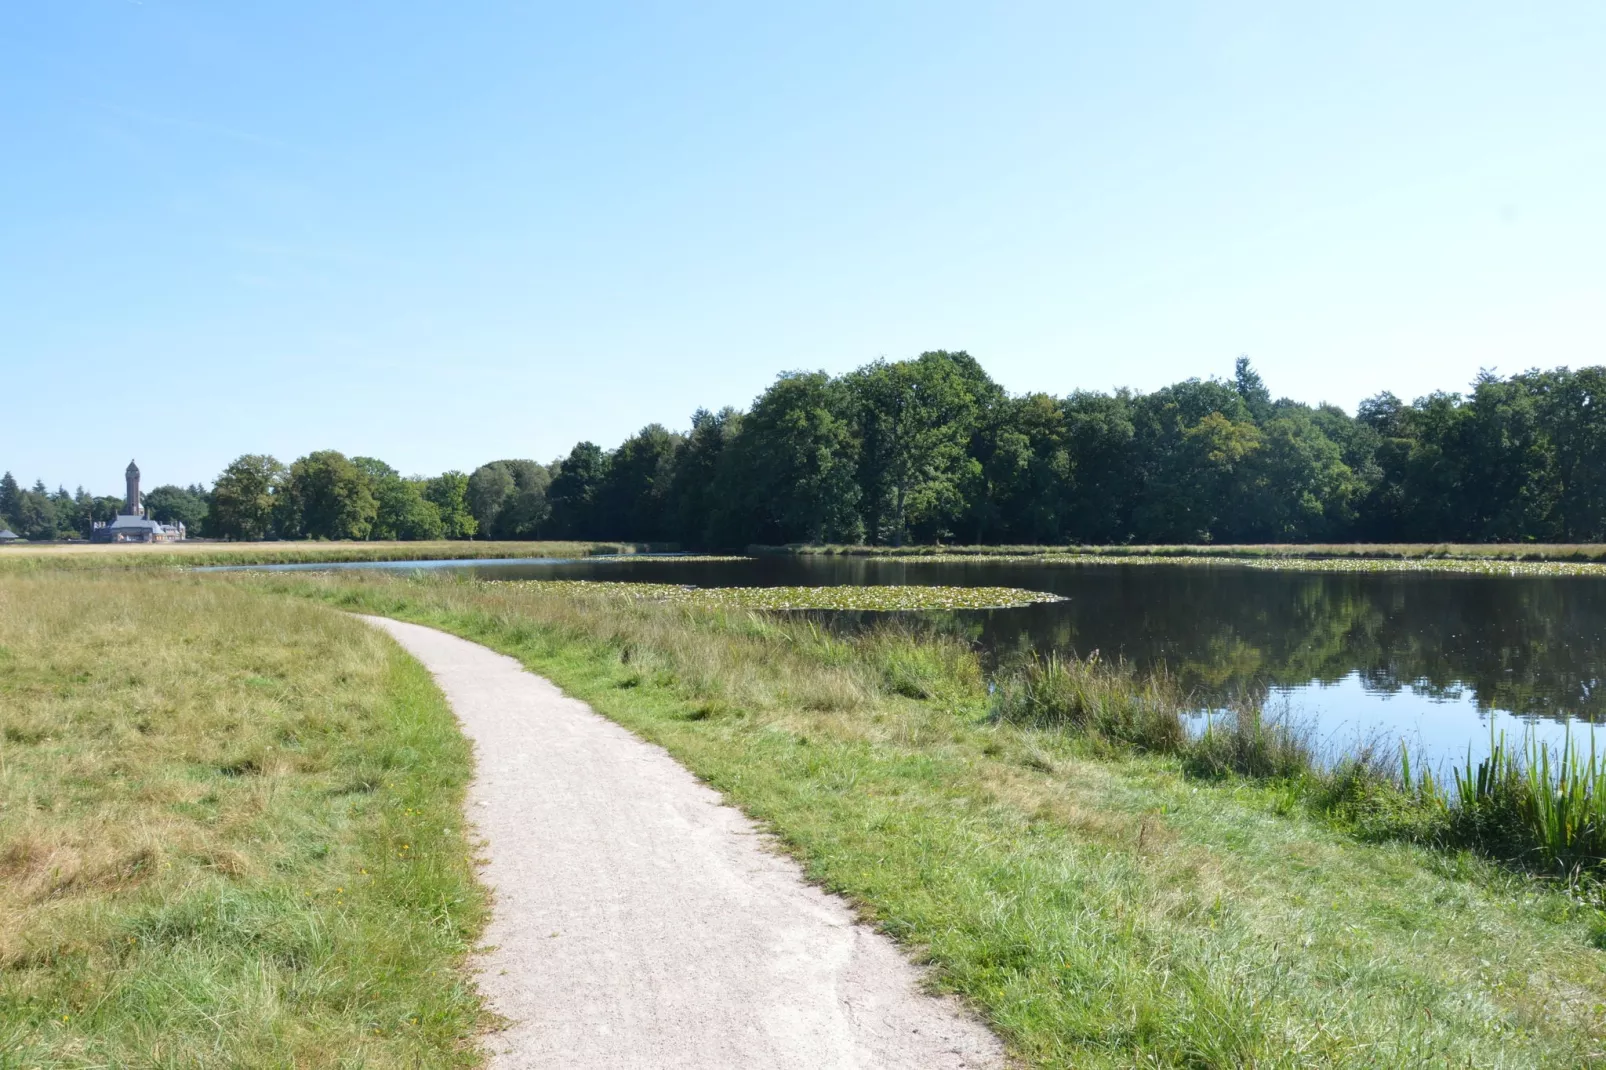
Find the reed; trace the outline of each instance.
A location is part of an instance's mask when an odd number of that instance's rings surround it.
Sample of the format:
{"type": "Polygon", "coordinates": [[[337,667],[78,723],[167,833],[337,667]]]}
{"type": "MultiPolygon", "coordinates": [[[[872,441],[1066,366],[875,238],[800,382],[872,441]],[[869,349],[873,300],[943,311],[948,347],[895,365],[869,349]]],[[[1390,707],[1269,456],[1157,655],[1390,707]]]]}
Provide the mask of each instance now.
{"type": "Polygon", "coordinates": [[[1453,770],[1454,794],[1447,799],[1444,787],[1424,779],[1414,789],[1427,803],[1443,808],[1447,819],[1447,838],[1456,843],[1483,849],[1574,879],[1606,874],[1606,763],[1598,753],[1592,732],[1587,753],[1569,735],[1558,750],[1529,734],[1519,746],[1491,733],[1490,755],[1474,763],[1470,753],[1463,766],[1453,770]]]}
{"type": "Polygon", "coordinates": [[[1095,654],[1081,659],[1053,654],[1024,661],[994,679],[992,717],[1021,726],[1060,731],[1085,739],[1100,749],[1118,748],[1177,757],[1190,777],[1216,779],[1232,776],[1290,784],[1312,811],[1331,817],[1371,840],[1399,839],[1451,849],[1468,849],[1527,871],[1600,886],[1606,875],[1606,760],[1591,737],[1587,751],[1569,737],[1559,750],[1531,737],[1519,745],[1492,734],[1489,756],[1475,761],[1470,753],[1448,782],[1414,760],[1402,744],[1397,768],[1386,767],[1372,746],[1323,760],[1300,725],[1266,712],[1261,696],[1246,695],[1230,709],[1207,716],[1202,732],[1188,730],[1195,705],[1164,670],[1140,674],[1124,663],[1106,663],[1095,654]]]}
{"type": "Polygon", "coordinates": [[[1175,681],[1161,670],[1140,675],[1125,663],[1106,664],[1096,652],[1085,658],[1064,657],[1057,654],[1032,658],[994,682],[993,711],[996,718],[1018,724],[1057,728],[1082,733],[1107,742],[1163,754],[1176,753],[1185,746],[1188,736],[1184,717],[1185,701],[1175,681]]]}

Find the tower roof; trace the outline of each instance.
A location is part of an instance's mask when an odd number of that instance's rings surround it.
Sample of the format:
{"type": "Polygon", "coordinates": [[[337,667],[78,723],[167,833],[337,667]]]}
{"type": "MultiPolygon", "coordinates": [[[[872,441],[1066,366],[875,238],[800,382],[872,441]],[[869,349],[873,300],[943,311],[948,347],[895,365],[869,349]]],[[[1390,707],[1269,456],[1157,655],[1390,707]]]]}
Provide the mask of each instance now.
{"type": "Polygon", "coordinates": [[[139,470],[132,458],[125,472],[126,475],[135,476],[139,475],[139,470]]]}

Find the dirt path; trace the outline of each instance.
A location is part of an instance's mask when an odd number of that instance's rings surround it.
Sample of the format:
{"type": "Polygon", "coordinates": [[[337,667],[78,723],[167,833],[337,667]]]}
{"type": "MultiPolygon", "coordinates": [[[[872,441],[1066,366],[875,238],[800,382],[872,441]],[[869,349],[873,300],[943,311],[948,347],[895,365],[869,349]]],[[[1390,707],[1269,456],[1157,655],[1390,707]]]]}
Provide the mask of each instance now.
{"type": "Polygon", "coordinates": [[[496,898],[479,981],[493,1008],[515,1024],[491,1039],[494,1067],[560,1067],[566,1070],[840,1068],[939,1070],[1004,1066],[999,1041],[952,1003],[920,993],[919,974],[882,935],[856,923],[844,902],[805,883],[796,863],[770,850],[754,825],[655,746],[649,745],[506,657],[443,632],[386,619],[365,618],[387,631],[433,672],[477,751],[477,776],[470,790],[469,814],[487,843],[484,875],[496,898]]]}

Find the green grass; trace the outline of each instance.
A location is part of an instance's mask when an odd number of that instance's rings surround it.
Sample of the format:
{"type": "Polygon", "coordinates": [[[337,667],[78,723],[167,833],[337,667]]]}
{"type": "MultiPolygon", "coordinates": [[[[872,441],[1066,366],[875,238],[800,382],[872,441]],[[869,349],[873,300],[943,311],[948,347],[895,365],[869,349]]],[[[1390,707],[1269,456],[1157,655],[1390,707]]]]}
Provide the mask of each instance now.
{"type": "Polygon", "coordinates": [[[1485,544],[1425,543],[1370,544],[1366,543],[1332,543],[1328,544],[1224,544],[1084,546],[1020,545],[962,546],[941,545],[881,546],[837,545],[795,545],[780,547],[751,547],[749,552],[819,555],[913,557],[1034,557],[1133,558],[1311,559],[1402,560],[1561,562],[1606,562],[1606,544],[1551,544],[1529,543],[1485,544]]]}
{"type": "Polygon", "coordinates": [[[472,755],[428,674],[380,633],[326,608],[193,576],[52,573],[0,576],[0,1067],[405,1067],[473,1065],[484,1014],[461,969],[486,908],[473,876],[460,808],[472,755]]]}
{"type": "Polygon", "coordinates": [[[1585,1066],[1606,1060],[1606,955],[1596,949],[1602,914],[1561,886],[1510,873],[1473,855],[1396,842],[1366,842],[1315,813],[1285,781],[1191,775],[1182,756],[1120,747],[1042,716],[1019,724],[993,716],[976,656],[957,641],[882,633],[849,641],[803,623],[738,609],[702,609],[436,578],[247,576],[228,581],[436,625],[508,653],[672,754],[772,829],[812,875],[933,966],[933,984],[969,1000],[1029,1065],[1082,1067],[1585,1066]]]}
{"type": "Polygon", "coordinates": [[[120,570],[254,564],[287,564],[427,560],[467,560],[500,558],[571,557],[638,553],[674,548],[630,543],[497,541],[440,541],[406,542],[331,542],[315,541],[234,543],[195,541],[166,544],[92,544],[88,543],[26,544],[0,547],[0,573],[63,570],[120,570]]]}

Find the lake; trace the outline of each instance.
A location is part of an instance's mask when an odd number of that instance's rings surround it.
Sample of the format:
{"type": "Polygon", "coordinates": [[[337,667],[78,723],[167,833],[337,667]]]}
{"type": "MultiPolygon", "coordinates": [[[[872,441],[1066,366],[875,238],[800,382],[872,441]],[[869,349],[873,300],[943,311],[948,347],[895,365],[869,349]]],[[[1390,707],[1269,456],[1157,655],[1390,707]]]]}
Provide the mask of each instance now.
{"type": "MultiPolygon", "coordinates": [[[[681,583],[703,586],[886,584],[1002,585],[1051,592],[1067,600],[1021,608],[919,616],[972,638],[991,660],[1054,650],[1124,659],[1142,668],[1164,664],[1199,697],[1201,708],[1224,705],[1237,694],[1264,689],[1272,711],[1311,725],[1321,746],[1340,751],[1363,739],[1406,740],[1430,761],[1457,760],[1487,750],[1490,726],[1517,737],[1527,730],[1557,741],[1569,731],[1586,740],[1593,724],[1606,720],[1606,577],[1462,575],[1441,572],[1331,573],[1272,570],[1230,565],[1144,564],[1047,564],[960,559],[912,562],[881,558],[772,556],[730,561],[704,561],[643,556],[591,559],[368,563],[335,567],[452,569],[487,579],[587,579],[681,583]]],[[[832,623],[854,627],[879,615],[858,614],[832,623]]]]}

